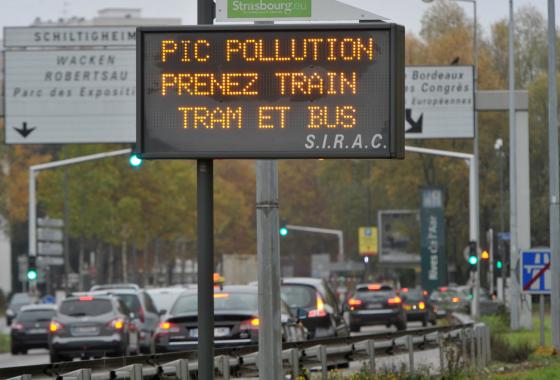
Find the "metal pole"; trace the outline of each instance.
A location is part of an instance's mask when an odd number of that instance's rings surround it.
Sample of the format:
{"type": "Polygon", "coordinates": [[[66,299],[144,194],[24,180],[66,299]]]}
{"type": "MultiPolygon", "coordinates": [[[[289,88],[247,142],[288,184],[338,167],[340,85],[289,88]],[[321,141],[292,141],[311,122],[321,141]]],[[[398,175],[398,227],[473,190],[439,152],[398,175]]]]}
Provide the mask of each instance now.
{"type": "Polygon", "coordinates": [[[64,270],[65,274],[64,278],[65,284],[65,290],[68,294],[70,290],[69,281],[69,275],[71,271],[70,261],[69,244],[69,211],[68,178],[68,171],[66,167],[64,170],[64,208],[64,270]]]}
{"type": "Polygon", "coordinates": [[[258,303],[260,324],[259,335],[259,378],[265,379],[276,380],[283,378],[282,371],[281,302],[280,297],[280,251],[278,231],[279,227],[278,204],[278,171],[277,160],[257,160],[256,166],[257,190],[257,234],[258,276],[258,303]]]}
{"type": "Polygon", "coordinates": [[[549,50],[548,63],[549,95],[548,117],[549,121],[549,158],[550,204],[550,240],[552,260],[552,292],[551,303],[552,325],[552,344],[556,349],[560,349],[560,240],[560,203],[559,164],[558,142],[557,101],[556,60],[556,36],[555,13],[555,4],[554,0],[548,0],[548,28],[549,50]]]}
{"type": "MultiPolygon", "coordinates": [[[[505,234],[505,222],[504,191],[504,157],[503,144],[499,150],[500,179],[500,232],[505,234]]],[[[505,296],[505,288],[506,274],[505,245],[503,239],[498,239],[498,246],[502,262],[501,275],[501,282],[500,286],[498,290],[498,294],[500,294],[499,300],[504,302],[505,296]]]]}
{"type": "MultiPolygon", "coordinates": [[[[209,159],[202,159],[197,161],[197,212],[198,264],[198,379],[212,380],[214,376],[214,313],[213,280],[214,262],[213,264],[214,249],[213,242],[213,161],[209,159]]],[[[213,23],[212,0],[197,0],[197,16],[199,25],[213,23]]]]}
{"type": "Polygon", "coordinates": [[[213,160],[197,160],[197,211],[198,245],[198,372],[198,379],[214,379],[214,309],[213,286],[213,253],[214,249],[213,244],[213,160]]]}
{"type": "Polygon", "coordinates": [[[517,247],[517,175],[516,148],[517,144],[515,122],[515,69],[514,46],[514,17],[513,0],[509,0],[509,99],[509,124],[510,146],[510,245],[510,273],[511,279],[510,304],[511,330],[518,330],[520,327],[520,290],[518,276],[518,257],[519,255],[517,247]]]}
{"type": "Polygon", "coordinates": [[[540,319],[540,346],[543,347],[545,346],[545,327],[544,323],[545,319],[545,298],[544,294],[540,294],[539,297],[539,301],[540,305],[539,309],[540,319]]]}
{"type": "Polygon", "coordinates": [[[492,228],[490,228],[488,232],[489,258],[489,290],[491,295],[495,294],[494,293],[494,264],[495,260],[494,247],[494,232],[492,228]]]}
{"type": "Polygon", "coordinates": [[[29,256],[37,256],[36,229],[36,224],[37,220],[36,213],[36,177],[37,173],[31,166],[29,169],[29,213],[29,218],[28,222],[29,226],[28,236],[29,246],[28,250],[29,252],[29,256]]]}
{"type": "MultiPolygon", "coordinates": [[[[478,228],[476,222],[476,192],[477,190],[475,180],[476,182],[476,172],[474,158],[469,160],[469,237],[470,241],[476,241],[478,228]]],[[[473,298],[471,304],[471,316],[476,319],[479,317],[479,296],[480,264],[480,260],[478,260],[476,271],[474,272],[473,291],[473,298]]],[[[477,257],[478,255],[478,243],[477,241],[477,257]]]]}

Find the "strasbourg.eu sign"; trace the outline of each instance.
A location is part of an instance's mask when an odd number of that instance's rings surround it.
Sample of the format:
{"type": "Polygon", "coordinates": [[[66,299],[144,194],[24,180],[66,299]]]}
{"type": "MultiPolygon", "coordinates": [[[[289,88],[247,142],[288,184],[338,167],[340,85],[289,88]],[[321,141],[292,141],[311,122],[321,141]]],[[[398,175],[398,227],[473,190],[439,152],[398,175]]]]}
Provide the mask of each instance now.
{"type": "Polygon", "coordinates": [[[404,156],[404,29],[396,24],[375,24],[288,26],[220,26],[165,28],[137,28],[138,129],[137,150],[146,158],[400,158],[404,156]]]}

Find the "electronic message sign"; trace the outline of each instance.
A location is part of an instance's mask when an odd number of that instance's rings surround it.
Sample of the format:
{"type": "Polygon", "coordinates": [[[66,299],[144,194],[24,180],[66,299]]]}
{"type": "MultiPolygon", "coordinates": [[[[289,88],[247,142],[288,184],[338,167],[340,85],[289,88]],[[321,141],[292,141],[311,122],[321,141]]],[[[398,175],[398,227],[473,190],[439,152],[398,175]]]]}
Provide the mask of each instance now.
{"type": "Polygon", "coordinates": [[[139,153],[148,158],[402,158],[404,153],[404,28],[394,24],[373,23],[369,24],[332,25],[205,26],[173,28],[137,28],[137,79],[138,83],[137,110],[137,145],[139,153]]]}

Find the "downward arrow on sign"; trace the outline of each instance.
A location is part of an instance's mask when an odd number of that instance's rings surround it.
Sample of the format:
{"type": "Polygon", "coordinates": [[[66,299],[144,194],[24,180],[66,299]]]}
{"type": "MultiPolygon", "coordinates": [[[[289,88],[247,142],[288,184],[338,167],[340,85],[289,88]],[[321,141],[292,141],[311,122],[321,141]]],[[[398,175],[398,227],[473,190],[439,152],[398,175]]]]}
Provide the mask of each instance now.
{"type": "Polygon", "coordinates": [[[15,130],[24,138],[25,138],[30,134],[36,129],[36,127],[28,128],[27,122],[23,122],[22,127],[20,128],[14,127],[15,130]]]}

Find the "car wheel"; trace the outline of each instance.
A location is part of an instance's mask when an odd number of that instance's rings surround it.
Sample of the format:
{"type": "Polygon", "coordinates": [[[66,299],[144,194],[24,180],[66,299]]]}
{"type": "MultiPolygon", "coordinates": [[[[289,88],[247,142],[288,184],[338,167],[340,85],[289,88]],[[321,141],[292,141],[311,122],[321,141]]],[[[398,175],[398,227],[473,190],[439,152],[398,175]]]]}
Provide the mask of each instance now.
{"type": "Polygon", "coordinates": [[[11,348],[11,354],[14,355],[18,355],[20,351],[18,347],[12,343],[11,348]]]}
{"type": "Polygon", "coordinates": [[[64,361],[64,360],[62,356],[56,353],[52,352],[50,352],[50,361],[51,363],[55,363],[64,361]]]}
{"type": "Polygon", "coordinates": [[[406,330],[406,322],[402,320],[398,320],[395,324],[395,328],[396,327],[398,331],[402,331],[406,330]]]}
{"type": "Polygon", "coordinates": [[[23,355],[27,355],[27,350],[28,352],[27,348],[23,348],[19,349],[19,352],[23,355]]]}
{"type": "Polygon", "coordinates": [[[426,314],[425,314],[422,320],[422,325],[423,327],[427,327],[427,326],[429,322],[429,316],[426,314]]]}
{"type": "Polygon", "coordinates": [[[350,332],[360,332],[361,327],[359,325],[351,324],[350,325],[350,332]]]}

